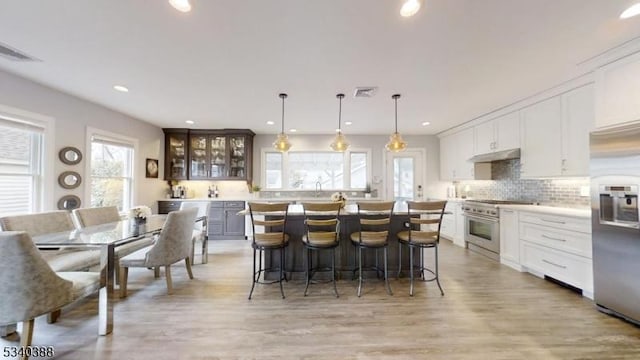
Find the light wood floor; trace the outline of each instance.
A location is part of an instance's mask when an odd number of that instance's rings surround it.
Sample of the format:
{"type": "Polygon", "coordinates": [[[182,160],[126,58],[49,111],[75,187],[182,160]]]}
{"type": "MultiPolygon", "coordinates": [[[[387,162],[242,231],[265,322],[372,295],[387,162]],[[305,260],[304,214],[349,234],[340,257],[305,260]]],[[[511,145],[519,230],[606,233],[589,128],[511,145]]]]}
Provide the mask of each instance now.
{"type": "MultiPolygon", "coordinates": [[[[441,246],[441,275],[445,296],[441,297],[434,283],[419,283],[414,298],[408,297],[408,280],[391,280],[394,296],[386,296],[382,281],[373,279],[366,282],[362,298],[356,296],[357,281],[345,280],[339,282],[340,299],[336,299],[329,284],[313,284],[309,296],[303,297],[304,283],[293,280],[285,284],[286,300],[281,299],[277,285],[259,285],[252,301],[247,300],[250,283],[251,251],[247,241],[210,241],[210,264],[193,266],[196,279],[189,281],[182,265],[173,270],[175,294],[167,297],[164,279],[154,280],[152,271],[134,268],[130,272],[130,296],[115,304],[115,325],[113,335],[102,337],[97,335],[96,297],[64,310],[58,324],[47,324],[44,317],[37,319],[34,335],[34,345],[54,345],[57,359],[389,359],[640,359],[640,328],[597,311],[591,301],[557,285],[528,274],[522,274],[444,241],[441,246]]],[[[18,345],[5,339],[0,339],[0,346],[18,345]]]]}

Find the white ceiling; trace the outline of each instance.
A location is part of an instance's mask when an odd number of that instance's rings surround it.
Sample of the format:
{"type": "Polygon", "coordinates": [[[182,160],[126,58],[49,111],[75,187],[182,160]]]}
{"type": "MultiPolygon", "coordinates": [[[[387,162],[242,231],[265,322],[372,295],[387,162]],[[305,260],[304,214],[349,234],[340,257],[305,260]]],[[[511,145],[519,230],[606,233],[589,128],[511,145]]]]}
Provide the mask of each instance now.
{"type": "Polygon", "coordinates": [[[398,11],[403,0],[193,0],[191,13],[178,13],[165,0],[143,1],[117,0],[4,0],[0,2],[0,41],[43,61],[31,63],[19,63],[0,58],[0,68],[163,127],[189,127],[184,120],[195,120],[194,128],[249,128],[259,133],[279,133],[281,112],[279,92],[290,93],[286,103],[286,128],[296,127],[300,133],[331,134],[337,125],[337,92],[345,92],[342,121],[352,121],[354,125],[342,127],[346,134],[389,134],[393,129],[393,93],[399,92],[399,131],[404,134],[434,134],[582,74],[579,62],[640,35],[640,17],[620,21],[617,16],[635,0],[429,0],[414,18],[401,18],[398,11]],[[375,98],[352,98],[355,86],[379,86],[375,98]],[[112,90],[117,83],[129,87],[129,94],[112,90]],[[276,121],[276,126],[266,126],[266,120],[276,121]],[[431,121],[431,126],[421,126],[422,121],[431,121]]]}

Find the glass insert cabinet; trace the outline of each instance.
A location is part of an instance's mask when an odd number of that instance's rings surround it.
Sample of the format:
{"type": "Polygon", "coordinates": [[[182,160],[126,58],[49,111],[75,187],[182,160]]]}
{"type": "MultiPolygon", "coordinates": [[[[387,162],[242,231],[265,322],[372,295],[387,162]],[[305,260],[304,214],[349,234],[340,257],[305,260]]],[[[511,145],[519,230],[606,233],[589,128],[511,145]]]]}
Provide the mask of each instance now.
{"type": "Polygon", "coordinates": [[[165,180],[183,180],[187,179],[198,180],[243,180],[251,183],[252,177],[252,147],[254,134],[251,130],[241,129],[201,130],[186,130],[186,136],[184,136],[183,129],[163,129],[165,133],[165,157],[166,161],[165,170],[165,180]],[[177,159],[177,153],[182,153],[175,150],[171,143],[177,143],[176,139],[183,139],[187,147],[184,151],[183,158],[177,159]],[[181,161],[185,161],[186,167],[183,174],[174,164],[181,161]]]}

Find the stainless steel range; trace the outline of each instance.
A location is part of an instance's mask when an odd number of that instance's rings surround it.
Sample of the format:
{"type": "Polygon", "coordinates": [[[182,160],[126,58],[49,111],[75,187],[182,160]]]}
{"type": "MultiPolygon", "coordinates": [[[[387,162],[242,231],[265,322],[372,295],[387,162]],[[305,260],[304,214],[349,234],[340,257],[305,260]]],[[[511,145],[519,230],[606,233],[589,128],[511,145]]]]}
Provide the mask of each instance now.
{"type": "Polygon", "coordinates": [[[508,200],[466,200],[462,208],[464,213],[465,221],[465,242],[468,249],[479,253],[499,262],[500,246],[500,236],[499,215],[498,206],[508,204],[532,204],[532,202],[528,202],[508,200]]]}

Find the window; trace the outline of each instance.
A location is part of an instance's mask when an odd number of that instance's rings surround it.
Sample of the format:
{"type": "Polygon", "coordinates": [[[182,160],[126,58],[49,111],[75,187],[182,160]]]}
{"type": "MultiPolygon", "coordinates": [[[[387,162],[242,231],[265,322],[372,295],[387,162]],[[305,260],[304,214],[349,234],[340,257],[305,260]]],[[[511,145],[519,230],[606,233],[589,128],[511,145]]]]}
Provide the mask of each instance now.
{"type": "Polygon", "coordinates": [[[38,212],[41,208],[42,186],[42,175],[44,128],[26,123],[0,118],[0,184],[0,216],[38,212]]]}
{"type": "Polygon", "coordinates": [[[123,142],[119,139],[108,138],[101,136],[93,135],[91,142],[91,182],[90,197],[91,207],[117,206],[119,211],[131,208],[132,201],[134,145],[130,143],[123,142]]]}
{"type": "Polygon", "coordinates": [[[265,189],[280,189],[313,190],[320,187],[324,190],[357,189],[364,189],[370,177],[370,153],[366,151],[356,151],[343,153],[314,151],[290,151],[285,153],[265,151],[263,157],[264,161],[263,168],[263,182],[265,189]]]}

